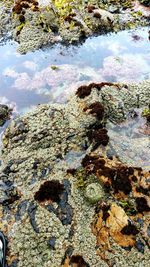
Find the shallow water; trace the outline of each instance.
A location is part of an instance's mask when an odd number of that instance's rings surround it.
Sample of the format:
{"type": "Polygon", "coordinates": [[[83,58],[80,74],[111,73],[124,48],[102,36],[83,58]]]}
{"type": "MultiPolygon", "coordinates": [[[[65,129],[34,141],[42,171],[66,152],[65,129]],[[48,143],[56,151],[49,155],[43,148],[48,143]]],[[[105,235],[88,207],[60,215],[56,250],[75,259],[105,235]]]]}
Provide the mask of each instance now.
{"type": "Polygon", "coordinates": [[[0,102],[3,103],[10,104],[17,113],[24,113],[39,103],[56,102],[64,102],[71,93],[81,84],[88,83],[92,81],[98,82],[103,81],[112,81],[110,82],[120,81],[124,82],[131,81],[140,81],[150,77],[150,48],[148,36],[148,28],[139,28],[141,29],[120,32],[116,34],[111,34],[87,39],[84,44],[77,46],[64,47],[60,44],[53,46],[55,47],[48,48],[24,55],[17,54],[17,44],[10,42],[0,46],[0,102]]]}
{"type": "Polygon", "coordinates": [[[141,167],[146,170],[150,170],[150,125],[142,115],[142,109],[134,109],[134,112],[129,114],[127,120],[124,122],[117,125],[114,124],[110,122],[107,124],[108,134],[110,138],[110,146],[113,151],[114,154],[118,157],[121,162],[129,164],[130,166],[137,167],[141,167]]]}
{"type": "MultiPolygon", "coordinates": [[[[107,81],[114,82],[136,82],[141,81],[150,77],[150,45],[148,35],[148,28],[141,28],[139,29],[120,32],[116,34],[111,34],[103,36],[88,38],[83,45],[66,47],[60,44],[24,55],[17,54],[17,44],[10,42],[0,46],[0,55],[1,59],[0,64],[0,103],[7,104],[13,107],[14,112],[13,115],[22,114],[33,108],[38,104],[52,102],[64,102],[76,90],[79,85],[94,81],[95,82],[107,81]]],[[[148,170],[150,164],[149,159],[150,131],[143,133],[141,129],[145,129],[145,121],[141,117],[139,112],[139,116],[135,119],[128,119],[125,125],[108,125],[111,146],[121,161],[134,166],[141,166],[148,170]]],[[[9,122],[0,129],[1,134],[9,122]]]]}

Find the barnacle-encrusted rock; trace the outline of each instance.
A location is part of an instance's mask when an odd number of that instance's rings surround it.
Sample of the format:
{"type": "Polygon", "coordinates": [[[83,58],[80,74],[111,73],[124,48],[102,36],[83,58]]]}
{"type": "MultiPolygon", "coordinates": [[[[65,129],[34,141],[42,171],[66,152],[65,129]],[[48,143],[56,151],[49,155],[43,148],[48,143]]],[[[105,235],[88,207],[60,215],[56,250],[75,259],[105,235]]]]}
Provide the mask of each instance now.
{"type": "Polygon", "coordinates": [[[114,157],[107,157],[107,150],[109,146],[106,129],[106,118],[116,121],[124,119],[132,107],[143,106],[150,101],[149,80],[138,85],[127,85],[104,83],[80,87],[75,95],[65,104],[40,105],[34,110],[22,117],[12,121],[3,136],[2,165],[1,169],[4,179],[0,186],[1,193],[0,220],[1,229],[7,237],[9,253],[7,258],[8,266],[27,267],[50,267],[70,266],[70,264],[82,264],[82,266],[106,267],[114,264],[118,267],[123,266],[135,266],[138,257],[143,267],[146,267],[149,261],[147,229],[149,205],[148,186],[149,172],[144,171],[140,168],[131,167],[123,164],[114,157]],[[105,137],[105,145],[94,137],[100,132],[99,138],[105,137]],[[122,214],[123,220],[121,226],[118,221],[118,211],[122,214]],[[140,227],[141,214],[145,214],[142,223],[144,230],[140,227]],[[132,248],[128,253],[123,248],[127,244],[128,249],[132,248]],[[141,246],[144,252],[141,256],[138,250],[141,246]],[[132,195],[132,205],[127,204],[132,195]],[[90,130],[94,138],[89,138],[90,130]],[[80,178],[82,178],[82,186],[80,186],[80,178]],[[117,236],[114,235],[117,227],[117,236]],[[113,254],[109,248],[113,248],[113,254]]]}
{"type": "MultiPolygon", "coordinates": [[[[86,37],[90,36],[94,33],[99,33],[99,34],[131,28],[138,25],[148,25],[148,19],[143,15],[142,17],[142,12],[133,12],[133,6],[134,4],[132,0],[118,1],[109,0],[103,1],[78,1],[80,0],[55,1],[17,0],[13,4],[11,0],[6,1],[2,0],[2,5],[0,9],[0,34],[10,31],[14,39],[18,41],[19,45],[18,51],[22,53],[40,48],[46,44],[51,44],[62,41],[68,43],[76,43],[85,40],[86,37]]],[[[144,1],[145,5],[149,4],[145,1],[144,1]]]]}
{"type": "Polygon", "coordinates": [[[85,189],[85,196],[88,200],[89,202],[94,203],[98,202],[103,197],[104,193],[103,189],[101,185],[97,183],[92,183],[88,185],[87,186],[85,189]]]}

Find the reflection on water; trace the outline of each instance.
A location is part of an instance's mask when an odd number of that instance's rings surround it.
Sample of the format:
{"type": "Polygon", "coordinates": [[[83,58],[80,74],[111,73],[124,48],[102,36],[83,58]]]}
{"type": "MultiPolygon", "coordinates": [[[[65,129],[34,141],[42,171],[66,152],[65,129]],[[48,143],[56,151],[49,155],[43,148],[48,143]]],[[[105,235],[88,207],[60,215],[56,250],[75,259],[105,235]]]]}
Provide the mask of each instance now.
{"type": "Polygon", "coordinates": [[[111,123],[108,123],[109,134],[110,140],[110,145],[112,146],[113,150],[122,162],[127,163],[135,167],[142,167],[147,170],[149,170],[150,168],[150,124],[147,123],[145,117],[144,119],[141,115],[142,111],[141,109],[135,109],[133,113],[128,115],[130,116],[128,118],[125,122],[118,125],[115,125],[111,123]]]}
{"type": "Polygon", "coordinates": [[[138,81],[150,77],[150,52],[147,28],[122,32],[115,34],[111,34],[106,36],[94,37],[87,39],[83,45],[79,46],[75,46],[65,47],[59,44],[53,47],[31,53],[27,53],[26,55],[21,55],[16,52],[17,44],[10,42],[0,46],[0,102],[5,103],[9,103],[14,107],[17,112],[22,113],[33,107],[39,103],[56,102],[61,102],[66,100],[67,96],[73,92],[80,84],[87,83],[91,81],[99,82],[102,81],[138,81]]]}
{"type": "MultiPolygon", "coordinates": [[[[53,47],[31,53],[25,55],[21,55],[16,52],[17,44],[9,42],[0,46],[0,103],[7,104],[13,108],[14,112],[14,116],[18,113],[25,113],[39,103],[58,102],[62,102],[66,101],[67,97],[83,83],[107,81],[116,82],[140,81],[150,77],[150,49],[148,35],[148,28],[126,31],[115,34],[89,38],[82,46],[75,46],[65,47],[59,44],[53,47]]],[[[150,142],[149,138],[150,132],[150,128],[145,124],[145,120],[139,115],[137,117],[127,120],[126,124],[117,125],[109,124],[108,126],[111,146],[122,162],[135,166],[142,166],[148,170],[150,166],[150,142]]],[[[7,124],[0,129],[1,134],[7,124]]],[[[74,158],[72,153],[67,160],[74,158]]]]}

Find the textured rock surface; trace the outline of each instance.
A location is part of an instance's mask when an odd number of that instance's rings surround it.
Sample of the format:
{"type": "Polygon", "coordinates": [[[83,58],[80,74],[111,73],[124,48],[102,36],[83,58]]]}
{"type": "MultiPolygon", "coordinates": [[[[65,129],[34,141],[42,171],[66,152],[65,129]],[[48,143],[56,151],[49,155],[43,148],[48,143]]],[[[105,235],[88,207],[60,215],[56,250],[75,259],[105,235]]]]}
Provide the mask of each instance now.
{"type": "MultiPolygon", "coordinates": [[[[104,129],[106,117],[118,121],[126,118],[126,114],[131,108],[148,104],[150,95],[149,86],[150,82],[146,81],[138,85],[93,84],[88,87],[84,86],[77,91],[77,95],[73,96],[66,105],[39,105],[36,109],[24,116],[14,119],[4,133],[3,140],[3,148],[2,155],[3,163],[1,170],[3,179],[0,185],[1,196],[0,200],[1,230],[7,235],[9,251],[7,261],[9,266],[25,267],[70,266],[68,259],[72,262],[83,262],[85,266],[97,267],[102,266],[137,266],[141,263],[143,267],[146,267],[150,259],[148,248],[147,233],[147,224],[149,207],[147,187],[146,183],[149,173],[122,165],[117,159],[107,159],[107,143],[105,147],[98,144],[93,156],[88,156],[95,147],[96,140],[92,141],[89,137],[89,130],[96,131],[104,129]],[[96,182],[101,188],[102,201],[108,204],[90,204],[85,197],[85,188],[96,182]],[[123,216],[122,229],[118,227],[118,223],[113,224],[117,227],[117,235],[113,235],[115,230],[111,228],[113,217],[114,207],[116,212],[120,212],[123,216]],[[143,222],[144,228],[136,229],[136,224],[141,223],[138,211],[144,213],[143,222]],[[126,211],[122,209],[129,205],[129,215],[124,215],[126,211]],[[135,179],[139,185],[138,192],[135,188],[135,179]],[[107,236],[106,242],[107,247],[103,246],[103,239],[107,236]],[[128,219],[134,226],[130,228],[127,224],[128,219]],[[102,234],[100,229],[102,220],[104,228],[102,234]],[[122,244],[127,244],[129,251],[124,249],[122,244]],[[126,203],[130,195],[132,204],[126,203]],[[129,216],[135,212],[135,217],[129,216]],[[125,104],[120,105],[120,101],[125,104]],[[144,204],[140,206],[139,202],[144,204]]],[[[104,138],[103,133],[99,138],[104,138]]]]}
{"type": "Polygon", "coordinates": [[[68,44],[85,40],[86,37],[90,36],[94,33],[103,34],[113,31],[118,32],[116,31],[132,28],[138,25],[146,25],[149,23],[148,19],[143,15],[142,11],[133,11],[134,1],[87,1],[89,2],[76,0],[72,1],[68,0],[69,1],[43,1],[27,0],[29,1],[21,0],[17,0],[15,3],[11,0],[0,3],[1,7],[0,14],[0,36],[4,36],[7,32],[11,32],[13,37],[20,44],[18,49],[22,54],[30,50],[35,50],[47,44],[51,44],[62,41],[68,44]]]}

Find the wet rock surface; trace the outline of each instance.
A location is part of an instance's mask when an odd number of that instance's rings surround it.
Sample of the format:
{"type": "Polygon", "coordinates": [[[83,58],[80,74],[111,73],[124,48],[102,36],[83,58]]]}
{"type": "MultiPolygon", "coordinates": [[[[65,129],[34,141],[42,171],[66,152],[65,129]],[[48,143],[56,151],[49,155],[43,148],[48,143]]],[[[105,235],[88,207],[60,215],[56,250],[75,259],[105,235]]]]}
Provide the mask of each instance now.
{"type": "Polygon", "coordinates": [[[9,31],[12,33],[12,37],[20,44],[18,49],[21,53],[25,53],[28,51],[32,51],[42,47],[43,45],[52,44],[60,41],[67,44],[82,42],[87,37],[97,33],[100,34],[132,28],[139,25],[146,25],[149,23],[147,18],[143,15],[142,11],[134,11],[134,5],[133,1],[87,1],[89,2],[74,0],[76,1],[39,1],[29,0],[27,1],[19,0],[14,3],[10,0],[6,4],[3,0],[1,4],[2,8],[0,19],[0,35],[3,36],[9,31]]]}
{"type": "Polygon", "coordinates": [[[145,267],[149,261],[148,214],[150,208],[149,197],[149,171],[122,163],[110,149],[111,138],[107,129],[107,119],[115,123],[126,121],[128,114],[134,108],[149,106],[150,93],[149,89],[150,81],[145,81],[139,84],[113,84],[103,83],[80,87],[74,96],[65,104],[40,105],[34,110],[22,117],[18,117],[10,123],[3,136],[3,142],[1,174],[3,178],[0,187],[2,193],[0,201],[1,229],[6,235],[9,241],[7,258],[8,266],[29,266],[33,267],[60,266],[69,267],[73,265],[82,266],[92,266],[96,267],[103,266],[138,266],[140,258],[141,265],[145,267]],[[88,138],[90,129],[95,137],[101,131],[100,140],[88,138]],[[96,190],[95,198],[90,204],[92,189],[96,190]],[[104,143],[99,141],[107,141],[104,143]]]}
{"type": "Polygon", "coordinates": [[[4,125],[7,120],[9,120],[12,110],[13,109],[11,109],[6,105],[0,104],[0,127],[4,125]]]}

